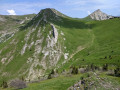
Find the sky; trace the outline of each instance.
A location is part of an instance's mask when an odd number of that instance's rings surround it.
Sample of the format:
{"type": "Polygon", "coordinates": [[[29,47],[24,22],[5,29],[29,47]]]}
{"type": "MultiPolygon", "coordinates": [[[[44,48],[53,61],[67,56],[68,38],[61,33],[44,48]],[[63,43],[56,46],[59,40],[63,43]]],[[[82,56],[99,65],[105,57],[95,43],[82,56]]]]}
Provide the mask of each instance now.
{"type": "Polygon", "coordinates": [[[49,8],[53,8],[61,12],[66,15],[70,16],[71,17],[78,18],[82,18],[87,16],[96,10],[99,9],[104,12],[108,14],[108,15],[119,16],[120,16],[120,0],[0,0],[0,14],[3,15],[20,15],[31,14],[35,13],[35,14],[39,13],[41,9],[49,8]]]}

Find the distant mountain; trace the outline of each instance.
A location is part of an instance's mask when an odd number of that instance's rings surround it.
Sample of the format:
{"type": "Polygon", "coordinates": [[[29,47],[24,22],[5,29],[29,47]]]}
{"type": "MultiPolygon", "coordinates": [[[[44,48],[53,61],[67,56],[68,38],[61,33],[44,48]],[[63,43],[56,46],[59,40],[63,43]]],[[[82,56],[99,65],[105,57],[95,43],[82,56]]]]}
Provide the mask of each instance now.
{"type": "Polygon", "coordinates": [[[30,14],[28,15],[20,15],[22,16],[18,15],[0,15],[0,43],[6,40],[12,36],[15,32],[19,30],[19,26],[20,27],[25,24],[29,22],[30,20],[31,22],[31,19],[36,15],[34,14],[30,14]]]}
{"type": "Polygon", "coordinates": [[[94,20],[106,20],[114,17],[109,15],[108,15],[105,13],[104,13],[99,9],[93,12],[93,13],[88,16],[89,17],[94,20]]]}

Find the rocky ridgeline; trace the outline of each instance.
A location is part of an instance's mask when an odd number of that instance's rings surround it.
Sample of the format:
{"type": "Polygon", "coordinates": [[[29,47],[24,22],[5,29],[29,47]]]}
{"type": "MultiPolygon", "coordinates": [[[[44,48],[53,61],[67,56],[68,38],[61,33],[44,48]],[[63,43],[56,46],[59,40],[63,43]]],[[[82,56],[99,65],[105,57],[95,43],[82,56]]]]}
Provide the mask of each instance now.
{"type": "Polygon", "coordinates": [[[59,17],[65,17],[65,15],[64,15],[58,11],[52,8],[45,8],[47,9],[43,9],[32,19],[35,20],[36,18],[40,18],[41,16],[41,21],[50,22],[51,21],[55,21],[53,22],[57,21],[61,21],[61,18],[59,17]]]}
{"type": "Polygon", "coordinates": [[[35,25],[32,28],[29,26],[27,26],[27,28],[31,28],[28,32],[26,35],[25,40],[24,38],[25,43],[21,51],[21,55],[24,55],[26,53],[26,49],[31,47],[34,46],[35,48],[33,55],[34,56],[30,56],[27,61],[28,64],[31,64],[29,71],[28,76],[26,79],[27,81],[32,80],[30,81],[37,80],[39,76],[40,77],[44,76],[46,70],[51,68],[57,64],[61,57],[64,53],[63,51],[62,53],[62,48],[63,44],[62,46],[60,42],[58,35],[59,37],[59,31],[53,23],[56,21],[61,21],[62,14],[56,10],[49,8],[39,11],[41,12],[37,14],[30,23],[32,23],[35,25]],[[31,44],[28,44],[28,41],[34,32],[37,32],[37,36],[35,41],[31,40],[32,41],[31,44]],[[39,55],[42,54],[42,55],[40,58],[39,55]],[[40,67],[42,68],[37,68],[35,67],[40,67]],[[45,43],[44,45],[42,44],[45,43]],[[45,36],[46,34],[46,38],[45,36]]]}
{"type": "MultiPolygon", "coordinates": [[[[22,39],[16,38],[15,39],[14,34],[13,32],[11,36],[9,35],[4,35],[0,34],[0,42],[1,42],[5,41],[3,37],[5,36],[7,37],[6,41],[7,40],[11,38],[11,41],[10,43],[16,47],[14,50],[10,50],[9,52],[5,53],[5,55],[0,57],[2,65],[8,65],[15,59],[13,58],[18,58],[18,56],[15,57],[14,54],[17,50],[18,46],[21,44],[20,48],[19,46],[19,51],[18,55],[22,58],[23,57],[25,57],[24,61],[26,62],[22,63],[26,65],[26,70],[21,69],[25,66],[21,66],[19,69],[21,73],[19,74],[21,75],[25,75],[24,78],[27,81],[33,81],[37,80],[41,77],[47,76],[46,72],[48,69],[52,69],[53,67],[57,67],[57,65],[62,56],[65,62],[66,59],[68,59],[68,55],[69,55],[67,51],[65,53],[64,50],[66,49],[63,43],[60,42],[67,40],[66,39],[63,32],[57,28],[57,26],[53,23],[60,22],[61,22],[63,17],[66,17],[58,11],[54,9],[49,8],[41,10],[35,17],[31,19],[25,17],[25,20],[23,19],[21,19],[19,23],[20,25],[18,26],[23,26],[20,28],[20,32],[19,32],[14,33],[19,36],[20,38],[19,33],[21,33],[22,37],[22,39]],[[29,54],[30,54],[31,51],[31,55],[27,56],[24,55],[29,54]],[[26,19],[27,20],[29,19],[29,22],[25,22],[26,19]],[[25,32],[24,34],[23,36],[23,32],[25,32]],[[12,38],[10,37],[14,37],[12,38]]],[[[4,48],[0,50],[0,54],[4,52],[5,50],[9,48],[6,44],[6,48],[4,48]]],[[[19,31],[18,29],[17,31],[19,31]]],[[[16,60],[17,62],[17,59],[16,60]]]]}

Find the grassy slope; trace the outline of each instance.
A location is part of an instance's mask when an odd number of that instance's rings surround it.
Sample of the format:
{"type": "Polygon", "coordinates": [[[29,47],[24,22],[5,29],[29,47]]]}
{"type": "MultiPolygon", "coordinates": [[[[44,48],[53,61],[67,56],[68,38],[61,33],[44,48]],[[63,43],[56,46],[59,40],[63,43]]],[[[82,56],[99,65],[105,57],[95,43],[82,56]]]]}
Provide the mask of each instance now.
{"type": "MultiPolygon", "coordinates": [[[[85,47],[85,49],[79,52],[75,55],[74,56],[70,61],[63,66],[64,69],[68,68],[72,65],[84,65],[93,63],[94,64],[100,65],[100,66],[106,63],[110,64],[119,65],[120,65],[120,59],[119,61],[120,55],[119,56],[120,52],[120,50],[119,52],[120,46],[119,48],[120,42],[119,44],[120,39],[119,41],[120,35],[119,37],[120,31],[120,20],[118,19],[112,19],[114,20],[99,21],[95,21],[89,22],[89,24],[93,24],[95,26],[89,30],[91,35],[91,39],[89,38],[87,42],[91,42],[88,45],[90,46],[85,47]],[[109,55],[113,56],[112,57],[112,59],[109,59],[109,55]],[[107,57],[107,59],[103,59],[106,55],[107,57]],[[84,62],[83,60],[84,58],[84,62]]],[[[84,41],[85,38],[82,37],[84,41]]],[[[74,44],[77,42],[78,42],[77,40],[74,44]]],[[[72,41],[75,41],[75,37],[74,40],[72,41]]],[[[88,37],[87,35],[86,37],[88,37]]],[[[71,45],[73,45],[72,43],[71,45]]]]}
{"type": "MultiPolygon", "coordinates": [[[[99,65],[106,64],[104,63],[115,64],[120,65],[120,62],[118,61],[120,56],[119,57],[120,50],[119,52],[120,47],[119,49],[120,42],[119,44],[119,39],[120,29],[119,31],[120,25],[120,20],[118,19],[109,20],[103,21],[92,21],[88,22],[74,19],[68,18],[67,18],[61,23],[55,23],[55,24],[58,29],[60,33],[61,30],[64,34],[64,36],[63,37],[67,39],[64,41],[63,42],[65,47],[66,45],[67,49],[67,50],[63,52],[67,53],[68,51],[71,56],[73,52],[74,53],[75,53],[70,60],[70,61],[63,65],[61,67],[59,70],[68,69],[72,65],[78,66],[79,65],[84,65],[93,63],[99,65]],[[101,59],[99,58],[104,58],[106,55],[107,57],[111,54],[112,58],[110,61],[109,58],[105,59],[101,59]],[[81,52],[77,49],[79,49],[78,47],[80,46],[84,48],[81,52]],[[79,51],[77,52],[76,52],[77,50],[79,51]],[[113,53],[110,52],[113,51],[113,53]],[[84,62],[83,60],[84,58],[84,62]]],[[[16,38],[18,42],[16,48],[17,51],[14,53],[14,56],[17,56],[5,67],[3,68],[4,72],[10,72],[11,75],[9,76],[8,75],[4,77],[0,78],[0,82],[1,81],[5,79],[8,80],[12,78],[16,77],[19,72],[18,72],[22,67],[22,71],[20,72],[24,72],[24,70],[29,66],[24,65],[26,61],[27,58],[33,54],[33,52],[31,52],[28,50],[27,50],[25,55],[22,58],[17,52],[21,52],[20,51],[24,44],[20,42],[24,39],[25,33],[29,32],[28,31],[28,30],[25,31],[21,31],[16,34],[13,38],[16,38]],[[11,76],[13,74],[14,74],[12,77],[11,76]]],[[[12,50],[12,48],[9,48],[10,46],[4,51],[6,52],[2,52],[0,59],[4,56],[4,53],[6,53],[12,50]]],[[[56,82],[57,79],[53,80],[50,80],[44,82],[43,84],[47,85],[51,83],[53,81],[53,83],[56,82]]],[[[5,47],[5,45],[9,44],[12,39],[9,40],[9,41],[0,45],[0,47],[1,49],[5,47]]],[[[61,58],[60,62],[58,64],[59,66],[63,62],[63,58],[61,58]]],[[[72,81],[79,79],[77,78],[72,81]]],[[[2,68],[1,62],[0,65],[2,68]]],[[[57,84],[60,86],[60,83],[57,84]]],[[[67,82],[65,81],[65,83],[69,83],[67,82]]],[[[36,32],[34,33],[37,33],[37,29],[36,32]]],[[[42,83],[41,86],[39,87],[42,87],[42,83]]],[[[34,40],[36,38],[35,36],[34,40]]],[[[59,77],[58,80],[60,80],[59,77]]],[[[68,82],[70,79],[69,77],[69,79],[68,82]]],[[[57,88],[56,86],[55,88],[57,88]]],[[[34,47],[33,48],[34,50],[34,47]]],[[[66,79],[67,81],[67,78],[66,79]]],[[[61,82],[62,84],[62,81],[61,82]]],[[[69,85],[70,87],[70,84],[69,85]]],[[[34,88],[34,85],[33,86],[34,88]]]]}
{"type": "MultiPolygon", "coordinates": [[[[64,32],[65,36],[66,39],[65,44],[70,52],[76,52],[73,50],[76,50],[78,46],[84,46],[85,48],[85,49],[77,53],[73,57],[70,61],[63,65],[59,70],[68,69],[72,65],[78,66],[81,65],[87,65],[92,63],[96,65],[102,66],[103,64],[107,63],[111,65],[120,65],[120,60],[119,62],[120,54],[120,49],[119,45],[120,45],[119,41],[120,35],[119,37],[120,31],[120,20],[118,19],[112,19],[114,20],[98,21],[92,21],[88,23],[94,25],[94,27],[89,29],[79,29],[73,25],[74,28],[66,28],[61,26],[61,30],[64,32]],[[112,57],[112,59],[109,58],[109,55],[113,56],[112,57]],[[106,55],[107,57],[107,59],[103,59],[106,55]],[[87,41],[87,45],[86,43],[87,41]],[[83,60],[84,58],[84,62],[83,60]]],[[[24,89],[27,90],[33,90],[31,89],[38,90],[36,89],[47,90],[48,88],[51,90],[65,90],[74,83],[78,80],[79,80],[81,75],[76,75],[78,76],[66,77],[59,77],[54,79],[43,81],[39,83],[30,84],[28,88],[24,89]]],[[[100,77],[106,78],[105,82],[112,82],[112,85],[117,86],[119,86],[120,83],[118,82],[120,81],[119,77],[108,76],[101,72],[100,77]]],[[[98,82],[96,78],[94,77],[93,76],[93,80],[95,80],[98,82]]],[[[100,87],[104,90],[106,89],[101,86],[98,87],[100,87]]],[[[70,24],[65,24],[68,25],[70,24]]],[[[99,83],[98,84],[99,86],[99,83]]]]}
{"type": "MultiPolygon", "coordinates": [[[[78,82],[82,76],[83,77],[87,79],[85,80],[91,81],[89,82],[95,81],[95,85],[97,85],[96,89],[99,90],[105,90],[107,89],[103,87],[100,83],[101,81],[102,80],[103,77],[104,78],[103,83],[107,85],[107,83],[111,82],[111,86],[112,85],[115,87],[113,88],[118,87],[119,87],[120,82],[120,78],[118,77],[108,76],[103,73],[99,73],[99,75],[97,75],[97,77],[95,75],[91,72],[89,73],[91,78],[89,78],[88,79],[87,74],[83,74],[73,75],[69,77],[65,76],[61,76],[56,78],[51,79],[39,82],[40,83],[34,83],[28,84],[28,87],[22,90],[39,90],[37,89],[44,90],[49,90],[47,89],[52,90],[66,90],[71,86],[78,82]],[[101,79],[101,80],[98,80],[97,78],[98,77],[101,78],[101,79]]],[[[95,87],[94,86],[89,90],[94,90],[95,87]]]]}
{"type": "Polygon", "coordinates": [[[41,82],[36,84],[36,83],[31,84],[28,86],[29,87],[24,90],[34,90],[32,89],[37,90],[39,89],[44,90],[49,90],[47,89],[52,90],[67,90],[68,87],[72,85],[78,80],[80,79],[81,75],[74,75],[76,76],[69,77],[65,77],[63,76],[56,78],[44,81],[41,82]]]}
{"type": "MultiPolygon", "coordinates": [[[[24,77],[28,72],[25,71],[29,69],[31,64],[27,64],[26,62],[27,62],[28,57],[32,56],[34,54],[35,46],[34,44],[31,49],[30,51],[27,47],[26,51],[27,52],[23,55],[20,54],[21,50],[23,47],[25,43],[24,40],[25,36],[29,31],[29,29],[34,29],[31,27],[27,29],[26,30],[22,30],[16,33],[11,39],[4,43],[0,44],[0,49],[2,49],[3,50],[1,54],[0,55],[0,59],[1,59],[7,56],[9,52],[13,52],[15,49],[15,52],[11,55],[15,57],[6,65],[2,65],[4,64],[0,63],[0,71],[1,69],[0,75],[1,75],[0,79],[0,83],[2,83],[2,81],[7,81],[17,77],[18,78],[24,77]],[[13,40],[15,40],[16,44],[12,43],[11,44],[9,43],[13,40]],[[6,73],[6,74],[2,76],[2,73],[6,73]],[[24,74],[22,73],[27,72],[24,74]]],[[[39,25],[33,33],[32,33],[30,38],[27,43],[30,44],[33,40],[34,41],[38,40],[37,35],[38,31],[40,27],[40,26],[42,27],[42,25],[41,25],[39,25]],[[33,39],[31,42],[31,38],[33,38],[33,39]]],[[[46,25],[45,32],[46,30],[45,34],[43,31],[40,31],[44,34],[40,37],[42,38],[43,35],[45,39],[46,39],[47,35],[49,33],[49,29],[52,27],[50,25],[46,25]]],[[[42,42],[43,46],[45,46],[46,43],[45,42],[46,40],[44,40],[43,44],[42,42]]],[[[40,57],[41,59],[41,56],[40,57]]]]}

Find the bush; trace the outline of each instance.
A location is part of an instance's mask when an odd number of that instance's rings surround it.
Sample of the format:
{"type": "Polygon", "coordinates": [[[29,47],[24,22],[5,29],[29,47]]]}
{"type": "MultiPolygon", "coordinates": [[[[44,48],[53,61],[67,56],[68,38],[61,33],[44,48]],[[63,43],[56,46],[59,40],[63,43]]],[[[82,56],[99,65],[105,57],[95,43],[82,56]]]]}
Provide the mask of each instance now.
{"type": "Polygon", "coordinates": [[[88,65],[87,64],[86,71],[90,71],[90,66],[88,65]]]}
{"type": "Polygon", "coordinates": [[[93,64],[93,62],[90,66],[91,70],[94,71],[95,69],[95,68],[93,64]]]}
{"type": "Polygon", "coordinates": [[[52,79],[52,77],[50,73],[48,76],[48,79],[52,79]]]}
{"type": "Polygon", "coordinates": [[[72,68],[72,72],[70,73],[74,74],[78,74],[78,68],[74,67],[72,68]]]}
{"type": "Polygon", "coordinates": [[[89,77],[90,77],[90,76],[89,72],[86,76],[89,77]]]}
{"type": "Polygon", "coordinates": [[[55,74],[55,71],[52,69],[51,73],[48,75],[48,79],[51,79],[53,77],[51,76],[55,74]]]}
{"type": "Polygon", "coordinates": [[[108,64],[103,65],[103,69],[102,67],[103,71],[107,71],[108,69],[108,64]]]}
{"type": "Polygon", "coordinates": [[[54,74],[55,73],[53,69],[52,68],[51,74],[54,74]]]}
{"type": "Polygon", "coordinates": [[[104,59],[107,59],[107,57],[106,55],[104,59]]]}
{"type": "Polygon", "coordinates": [[[8,86],[7,82],[3,81],[2,85],[0,85],[4,88],[7,88],[8,86]]]}
{"type": "Polygon", "coordinates": [[[114,75],[118,77],[120,77],[120,68],[118,66],[114,71],[114,75]]]}
{"type": "Polygon", "coordinates": [[[112,59],[112,57],[113,56],[109,55],[109,59],[112,59]]]}
{"type": "Polygon", "coordinates": [[[24,77],[21,77],[20,80],[24,81],[24,77]]]}
{"type": "Polygon", "coordinates": [[[83,80],[84,79],[83,75],[81,78],[80,76],[80,80],[83,80]]]}
{"type": "Polygon", "coordinates": [[[22,89],[27,87],[26,83],[24,81],[20,80],[13,80],[12,82],[11,80],[10,86],[16,89],[22,89]]]}

